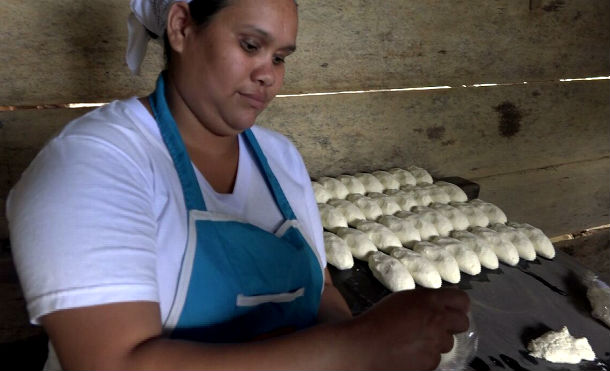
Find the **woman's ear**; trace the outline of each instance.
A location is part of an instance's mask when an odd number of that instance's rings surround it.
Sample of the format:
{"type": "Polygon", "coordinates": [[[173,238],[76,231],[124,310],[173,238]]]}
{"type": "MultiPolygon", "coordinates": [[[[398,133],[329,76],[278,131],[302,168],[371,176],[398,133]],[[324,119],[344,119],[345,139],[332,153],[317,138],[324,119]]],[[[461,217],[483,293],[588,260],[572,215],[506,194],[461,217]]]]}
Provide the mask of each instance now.
{"type": "Polygon", "coordinates": [[[183,1],[175,1],[170,7],[168,15],[166,30],[169,43],[173,52],[180,54],[183,51],[185,43],[185,39],[189,27],[193,25],[192,19],[190,15],[190,11],[188,3],[183,1]]]}

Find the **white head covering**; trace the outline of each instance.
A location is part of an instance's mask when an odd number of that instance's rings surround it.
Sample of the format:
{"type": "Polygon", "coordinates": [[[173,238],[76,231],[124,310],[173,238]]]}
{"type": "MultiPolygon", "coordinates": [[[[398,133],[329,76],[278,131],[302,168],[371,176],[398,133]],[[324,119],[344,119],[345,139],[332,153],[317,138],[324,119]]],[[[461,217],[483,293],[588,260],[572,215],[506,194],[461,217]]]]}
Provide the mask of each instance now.
{"type": "Polygon", "coordinates": [[[129,16],[128,21],[128,43],[126,55],[127,65],[133,74],[139,74],[140,70],[140,66],[144,58],[150,37],[147,30],[158,36],[161,41],[166,28],[167,16],[171,4],[177,1],[182,1],[189,2],[192,0],[131,0],[130,5],[132,12],[129,16]]]}

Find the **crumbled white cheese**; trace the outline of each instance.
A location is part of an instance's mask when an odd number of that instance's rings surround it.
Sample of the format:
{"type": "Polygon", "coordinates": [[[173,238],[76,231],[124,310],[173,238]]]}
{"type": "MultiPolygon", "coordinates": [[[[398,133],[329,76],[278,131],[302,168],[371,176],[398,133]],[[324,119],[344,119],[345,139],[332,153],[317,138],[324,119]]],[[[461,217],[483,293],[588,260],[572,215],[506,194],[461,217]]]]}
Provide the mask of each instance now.
{"type": "Polygon", "coordinates": [[[418,204],[414,197],[413,193],[408,193],[404,191],[400,190],[387,190],[383,192],[389,196],[393,197],[397,204],[400,206],[401,210],[410,211],[413,207],[418,206],[418,204]]]}
{"type": "Polygon", "coordinates": [[[394,292],[398,291],[414,289],[415,285],[414,281],[406,266],[395,258],[378,251],[370,254],[368,260],[369,266],[375,278],[377,278],[385,287],[394,292]]]}
{"type": "Polygon", "coordinates": [[[551,331],[534,340],[530,341],[528,348],[531,356],[545,359],[550,362],[559,363],[565,363],[576,364],[583,360],[595,360],[595,355],[588,341],[585,337],[577,338],[571,336],[566,326],[559,331],[551,331]]]}
{"type": "Polygon", "coordinates": [[[511,266],[515,266],[519,261],[519,254],[516,248],[509,240],[503,239],[500,236],[496,231],[483,227],[474,227],[470,229],[472,233],[486,240],[489,244],[499,260],[502,262],[511,266]]]}
{"type": "Polygon", "coordinates": [[[394,168],[387,171],[390,173],[394,175],[400,184],[401,186],[406,185],[416,185],[417,182],[414,176],[408,171],[403,169],[398,168],[394,168]]]}
{"type": "Polygon", "coordinates": [[[409,185],[406,185],[399,188],[406,193],[416,201],[418,206],[426,206],[430,205],[433,201],[427,189],[421,187],[409,185]]]}
{"type": "Polygon", "coordinates": [[[336,178],[342,183],[343,183],[348,190],[350,194],[360,194],[364,195],[366,192],[364,185],[356,178],[354,176],[348,175],[341,175],[336,178]]]}
{"type": "Polygon", "coordinates": [[[440,236],[448,236],[453,229],[453,225],[450,220],[441,213],[429,207],[417,206],[411,210],[416,213],[420,218],[429,222],[433,224],[438,232],[440,236]]]}
{"type": "Polygon", "coordinates": [[[436,203],[432,203],[429,207],[439,212],[450,220],[453,226],[453,230],[466,230],[470,225],[469,221],[466,215],[456,208],[450,205],[446,204],[436,203]]]}
{"type": "Polygon", "coordinates": [[[403,210],[398,204],[395,198],[392,196],[387,195],[383,193],[371,192],[366,195],[376,201],[380,207],[382,211],[383,215],[392,215],[398,212],[403,210]]]}
{"type": "Polygon", "coordinates": [[[331,200],[332,196],[328,190],[318,182],[313,181],[311,182],[314,193],[315,198],[317,203],[326,203],[330,198],[331,200]]]}
{"type": "Polygon", "coordinates": [[[418,185],[419,184],[425,183],[429,184],[433,183],[433,179],[426,169],[425,171],[425,169],[415,166],[416,165],[412,165],[406,168],[415,178],[418,185]]]}
{"type": "Polygon", "coordinates": [[[452,202],[467,202],[468,198],[465,192],[458,186],[452,183],[441,181],[437,181],[439,182],[433,183],[444,190],[450,197],[452,202]]]}
{"type": "Polygon", "coordinates": [[[491,223],[501,223],[503,224],[507,222],[507,218],[504,212],[497,206],[491,203],[483,201],[479,199],[475,199],[471,201],[470,200],[470,204],[478,208],[485,213],[491,223]]]}
{"type": "Polygon", "coordinates": [[[375,222],[369,221],[359,221],[354,224],[356,228],[366,233],[370,239],[379,250],[390,252],[393,247],[402,246],[400,239],[389,229],[385,226],[381,224],[375,222]]]}
{"type": "Polygon", "coordinates": [[[467,231],[452,231],[450,236],[461,241],[470,247],[477,255],[482,266],[489,269],[497,269],[499,266],[499,261],[497,256],[493,250],[491,244],[485,239],[467,231]]]}
{"type": "Polygon", "coordinates": [[[412,241],[420,241],[421,237],[419,231],[412,220],[403,219],[392,215],[385,215],[379,218],[377,222],[384,225],[390,229],[400,240],[403,245],[412,241]]]}
{"type": "Polygon", "coordinates": [[[401,184],[398,181],[394,175],[386,171],[375,171],[371,174],[374,176],[379,180],[386,190],[391,189],[399,189],[401,184]]]}
{"type": "Polygon", "coordinates": [[[335,232],[338,236],[344,239],[353,256],[354,257],[361,260],[368,260],[368,255],[372,252],[377,251],[377,248],[369,238],[367,234],[359,230],[351,228],[338,228],[335,232]]]}
{"type": "Polygon", "coordinates": [[[470,275],[478,275],[481,271],[481,265],[476,253],[460,240],[449,237],[435,237],[431,239],[432,243],[443,248],[452,254],[456,260],[461,271],[470,275]]]}
{"type": "Polygon", "coordinates": [[[321,177],[317,180],[332,196],[332,198],[345,199],[349,192],[345,185],[338,180],[334,178],[328,177],[321,177]]]}
{"type": "Polygon", "coordinates": [[[369,173],[356,173],[354,176],[362,183],[365,188],[366,192],[383,192],[384,188],[382,184],[376,177],[369,173]]]}
{"type": "Polygon", "coordinates": [[[376,201],[366,196],[359,194],[351,194],[347,196],[347,200],[351,202],[358,207],[359,207],[367,219],[373,221],[383,214],[381,209],[376,201]]]}
{"type": "Polygon", "coordinates": [[[328,204],[323,204],[319,203],[318,206],[321,219],[322,225],[325,229],[332,231],[340,227],[348,227],[347,220],[343,214],[334,207],[328,204]]]}
{"type": "Polygon", "coordinates": [[[427,288],[440,288],[442,283],[441,277],[435,265],[421,254],[409,249],[402,247],[396,247],[391,251],[391,255],[405,265],[411,274],[415,282],[420,285],[427,288]]]}
{"type": "Polygon", "coordinates": [[[489,228],[495,230],[499,234],[501,238],[510,241],[514,245],[518,252],[520,258],[528,261],[532,261],[536,258],[536,254],[534,246],[527,236],[518,230],[503,224],[496,223],[491,225],[489,228]]]}
{"type": "Polygon", "coordinates": [[[489,224],[489,219],[486,214],[475,206],[469,203],[463,202],[452,202],[451,205],[457,208],[466,215],[469,220],[471,227],[487,227],[489,224]]]}
{"type": "Polygon", "coordinates": [[[528,224],[524,223],[508,222],[508,225],[512,227],[517,229],[525,234],[529,238],[532,243],[537,254],[545,258],[549,259],[553,259],[556,253],[553,245],[549,238],[539,229],[528,224]]]}
{"type": "Polygon", "coordinates": [[[450,253],[444,249],[427,241],[421,241],[415,243],[413,246],[413,250],[420,253],[425,257],[434,263],[442,279],[451,283],[457,283],[460,281],[461,277],[458,263],[450,253]]]}
{"type": "Polygon", "coordinates": [[[362,220],[366,219],[365,215],[362,212],[359,207],[358,207],[349,201],[345,200],[336,199],[328,200],[328,204],[334,207],[343,214],[349,224],[350,224],[357,220],[362,220]]]}
{"type": "Polygon", "coordinates": [[[341,270],[352,268],[354,264],[353,257],[345,241],[335,234],[325,231],[323,233],[325,250],[328,263],[341,270]]]}
{"type": "Polygon", "coordinates": [[[412,223],[416,227],[420,234],[422,240],[427,240],[434,236],[438,236],[439,233],[434,225],[430,222],[422,218],[417,214],[407,211],[402,211],[393,215],[395,216],[404,219],[412,223]]]}

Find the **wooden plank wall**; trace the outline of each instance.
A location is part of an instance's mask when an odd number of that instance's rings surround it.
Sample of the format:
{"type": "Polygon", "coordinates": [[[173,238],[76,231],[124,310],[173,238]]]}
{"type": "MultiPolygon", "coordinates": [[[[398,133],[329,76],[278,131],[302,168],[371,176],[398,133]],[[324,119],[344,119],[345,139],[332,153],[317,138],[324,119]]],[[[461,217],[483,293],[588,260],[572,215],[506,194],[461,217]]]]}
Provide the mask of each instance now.
{"type": "MultiPolygon", "coordinates": [[[[259,119],[260,124],[277,130],[292,138],[301,151],[313,177],[419,164],[438,176],[458,175],[481,183],[483,199],[499,204],[513,219],[538,225],[552,236],[608,223],[610,170],[609,166],[610,80],[563,82],[559,79],[610,75],[608,56],[610,48],[610,0],[463,0],[445,1],[387,0],[382,3],[364,0],[301,0],[298,52],[289,58],[284,94],[293,96],[278,98],[259,119]],[[343,94],[320,96],[294,96],[298,93],[369,91],[363,94],[343,94]],[[451,89],[386,91],[393,88],[414,88],[447,85],[451,89]],[[500,86],[471,88],[471,84],[496,83],[500,86]]],[[[93,0],[81,3],[64,0],[4,0],[0,6],[0,106],[28,106],[105,101],[149,92],[162,65],[160,46],[152,45],[140,77],[130,76],[123,59],[126,40],[127,1],[121,0],[93,0]]],[[[71,119],[87,110],[63,109],[22,109],[0,112],[0,207],[4,206],[5,195],[45,141],[71,119]]],[[[6,220],[0,220],[0,238],[7,238],[6,220]]]]}

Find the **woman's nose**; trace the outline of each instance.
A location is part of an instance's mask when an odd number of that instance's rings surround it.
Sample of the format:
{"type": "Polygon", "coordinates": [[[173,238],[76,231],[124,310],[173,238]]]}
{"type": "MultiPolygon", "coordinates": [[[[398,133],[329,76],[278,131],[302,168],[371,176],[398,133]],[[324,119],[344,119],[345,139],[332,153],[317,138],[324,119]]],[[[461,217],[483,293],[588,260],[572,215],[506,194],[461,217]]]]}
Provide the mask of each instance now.
{"type": "Polygon", "coordinates": [[[276,77],[273,63],[269,60],[265,60],[267,61],[262,61],[256,66],[252,72],[252,79],[260,84],[264,86],[271,86],[275,83],[276,77]]]}

